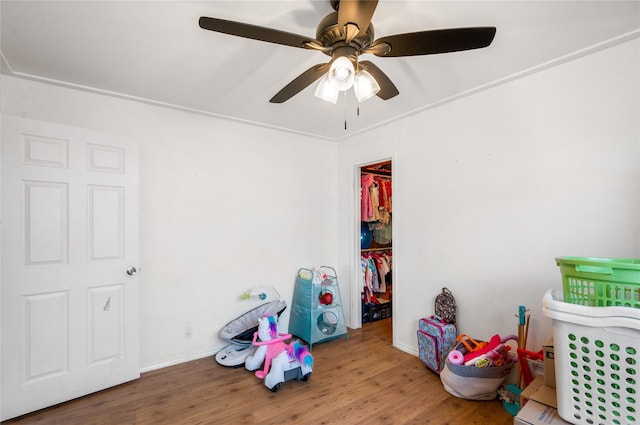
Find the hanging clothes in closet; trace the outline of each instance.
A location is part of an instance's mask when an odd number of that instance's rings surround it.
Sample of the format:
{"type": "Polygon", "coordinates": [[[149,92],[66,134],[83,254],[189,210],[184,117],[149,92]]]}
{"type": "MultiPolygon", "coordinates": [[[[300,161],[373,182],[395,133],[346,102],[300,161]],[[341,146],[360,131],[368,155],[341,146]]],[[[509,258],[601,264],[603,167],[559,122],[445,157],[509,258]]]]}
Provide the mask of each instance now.
{"type": "Polygon", "coordinates": [[[376,175],[363,173],[361,176],[361,218],[362,222],[366,223],[373,236],[373,240],[377,246],[386,246],[391,244],[392,238],[392,186],[391,179],[376,175]]]}
{"type": "Polygon", "coordinates": [[[363,173],[361,177],[361,220],[367,222],[377,222],[386,223],[390,221],[392,209],[392,187],[391,180],[384,177],[371,174],[365,174],[363,173]]]}
{"type": "Polygon", "coordinates": [[[386,293],[391,285],[392,267],[392,254],[391,250],[376,251],[365,252],[364,250],[361,255],[361,262],[363,282],[362,283],[365,303],[377,303],[377,297],[376,293],[386,293]]]}

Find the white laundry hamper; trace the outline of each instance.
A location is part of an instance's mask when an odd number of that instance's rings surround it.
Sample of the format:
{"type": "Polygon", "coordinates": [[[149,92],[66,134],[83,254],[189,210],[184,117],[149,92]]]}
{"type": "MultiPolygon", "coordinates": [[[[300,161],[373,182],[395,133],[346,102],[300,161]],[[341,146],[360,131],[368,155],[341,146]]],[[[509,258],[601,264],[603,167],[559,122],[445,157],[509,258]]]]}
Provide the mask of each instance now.
{"type": "Polygon", "coordinates": [[[543,298],[543,314],[552,319],[553,329],[557,399],[559,415],[566,421],[578,425],[640,425],[640,309],[628,307],[591,307],[563,302],[562,294],[554,290],[548,290],[543,298]]]}

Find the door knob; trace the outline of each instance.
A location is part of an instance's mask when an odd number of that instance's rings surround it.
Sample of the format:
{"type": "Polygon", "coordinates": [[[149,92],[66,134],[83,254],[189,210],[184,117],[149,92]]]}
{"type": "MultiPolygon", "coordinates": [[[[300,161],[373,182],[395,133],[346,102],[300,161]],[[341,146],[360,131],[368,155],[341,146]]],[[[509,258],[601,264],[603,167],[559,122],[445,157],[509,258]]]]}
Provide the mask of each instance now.
{"type": "Polygon", "coordinates": [[[131,276],[135,275],[137,273],[137,269],[134,267],[129,267],[126,271],[127,274],[131,276]]]}

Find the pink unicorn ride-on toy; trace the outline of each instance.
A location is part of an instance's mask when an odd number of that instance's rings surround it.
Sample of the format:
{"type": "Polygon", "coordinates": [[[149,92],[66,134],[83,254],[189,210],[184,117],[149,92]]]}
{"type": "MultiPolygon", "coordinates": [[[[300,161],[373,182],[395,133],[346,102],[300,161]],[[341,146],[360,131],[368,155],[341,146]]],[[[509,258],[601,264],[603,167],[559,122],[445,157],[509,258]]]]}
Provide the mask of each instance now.
{"type": "Polygon", "coordinates": [[[291,338],[292,334],[283,334],[278,332],[277,319],[272,315],[259,319],[258,330],[254,333],[253,344],[258,347],[255,353],[246,359],[245,366],[248,371],[255,371],[257,377],[264,380],[264,385],[273,392],[277,392],[280,388],[280,384],[293,379],[307,381],[312,373],[313,357],[307,348],[298,340],[288,344],[285,341],[291,338]],[[264,364],[263,370],[257,370],[264,364]]]}

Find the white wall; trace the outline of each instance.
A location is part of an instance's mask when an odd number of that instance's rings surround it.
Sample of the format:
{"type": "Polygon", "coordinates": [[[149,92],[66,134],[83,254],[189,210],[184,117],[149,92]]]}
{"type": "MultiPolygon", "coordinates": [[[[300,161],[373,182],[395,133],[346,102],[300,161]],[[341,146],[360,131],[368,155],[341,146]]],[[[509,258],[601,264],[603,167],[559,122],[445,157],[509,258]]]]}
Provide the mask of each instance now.
{"type": "MultiPolygon", "coordinates": [[[[516,334],[518,305],[530,308],[529,348],[537,351],[551,334],[551,320],[542,315],[541,304],[546,288],[561,288],[561,275],[554,259],[558,256],[640,257],[640,41],[636,39],[423,112],[339,144],[339,267],[352,278],[351,296],[357,293],[355,235],[360,232],[353,219],[356,193],[351,189],[355,166],[387,157],[393,158],[394,294],[394,340],[397,347],[417,354],[416,330],[418,318],[433,313],[433,300],[445,285],[453,292],[458,306],[459,332],[487,339],[494,334],[516,334]]],[[[407,89],[400,88],[401,95],[410,95],[407,89]]]]}
{"type": "MultiPolygon", "coordinates": [[[[337,148],[335,143],[180,111],[3,76],[3,113],[126,135],[138,140],[140,145],[140,210],[141,359],[143,370],[186,360],[215,352],[223,343],[216,337],[223,325],[249,309],[240,297],[247,289],[260,285],[274,285],[290,306],[297,268],[336,264],[337,222],[335,189],[337,185],[337,148]],[[185,327],[192,328],[192,338],[185,338],[185,327]]],[[[283,325],[288,324],[288,309],[283,318],[283,325]]]]}

